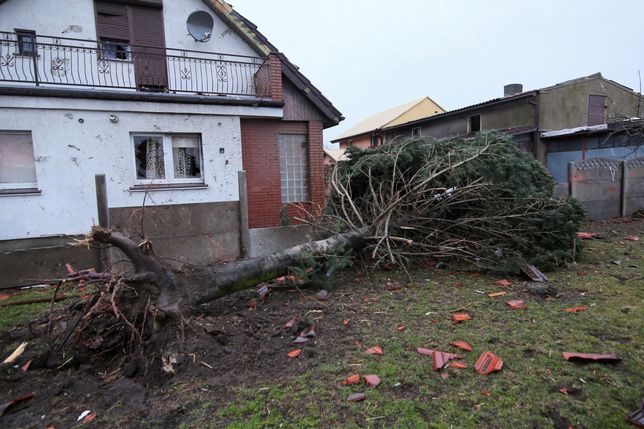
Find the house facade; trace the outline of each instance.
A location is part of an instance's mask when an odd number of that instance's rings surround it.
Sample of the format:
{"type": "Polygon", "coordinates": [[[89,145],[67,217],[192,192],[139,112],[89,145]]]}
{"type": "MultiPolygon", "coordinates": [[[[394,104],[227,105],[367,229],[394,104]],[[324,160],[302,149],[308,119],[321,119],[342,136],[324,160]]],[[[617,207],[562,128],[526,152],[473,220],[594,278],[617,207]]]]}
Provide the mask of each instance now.
{"type": "Polygon", "coordinates": [[[15,281],[25,283],[49,277],[67,261],[83,266],[95,263],[88,251],[68,246],[71,237],[83,236],[102,215],[97,204],[96,175],[105,175],[108,224],[153,239],[158,255],[179,263],[209,263],[269,252],[303,238],[297,227],[288,232],[280,226],[296,223],[296,206],[303,203],[313,208],[324,203],[323,130],[343,120],[340,113],[301,72],[260,33],[254,25],[222,0],[71,0],[0,0],[0,225],[0,269],[15,281]]]}
{"type": "Polygon", "coordinates": [[[413,129],[419,129],[423,136],[439,138],[451,136],[469,136],[481,131],[497,130],[510,134],[518,145],[524,150],[534,154],[537,159],[545,165],[549,165],[548,156],[549,152],[548,139],[542,137],[542,133],[552,131],[604,124],[644,114],[644,102],[639,94],[631,89],[611,80],[604,78],[600,72],[540,89],[524,92],[521,84],[509,84],[504,89],[504,96],[499,98],[391,127],[385,131],[384,142],[391,142],[398,138],[410,135],[413,129]]]}
{"type": "MultiPolygon", "coordinates": [[[[345,150],[349,147],[357,147],[363,149],[383,144],[387,129],[393,127],[423,118],[425,118],[445,112],[445,110],[428,96],[423,98],[406,103],[369,116],[363,119],[334,139],[331,143],[338,143],[341,150],[345,150]]],[[[419,132],[418,127],[413,130],[419,132]]]]}

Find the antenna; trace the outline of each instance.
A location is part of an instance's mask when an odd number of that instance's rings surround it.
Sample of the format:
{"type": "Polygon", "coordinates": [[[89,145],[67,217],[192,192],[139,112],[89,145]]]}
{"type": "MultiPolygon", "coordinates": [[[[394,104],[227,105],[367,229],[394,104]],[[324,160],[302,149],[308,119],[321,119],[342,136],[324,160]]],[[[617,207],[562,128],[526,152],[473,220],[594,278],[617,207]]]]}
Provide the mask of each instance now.
{"type": "Polygon", "coordinates": [[[198,42],[207,42],[211,37],[214,24],[213,17],[208,12],[202,11],[195,11],[188,16],[187,23],[187,28],[190,35],[198,42]]]}

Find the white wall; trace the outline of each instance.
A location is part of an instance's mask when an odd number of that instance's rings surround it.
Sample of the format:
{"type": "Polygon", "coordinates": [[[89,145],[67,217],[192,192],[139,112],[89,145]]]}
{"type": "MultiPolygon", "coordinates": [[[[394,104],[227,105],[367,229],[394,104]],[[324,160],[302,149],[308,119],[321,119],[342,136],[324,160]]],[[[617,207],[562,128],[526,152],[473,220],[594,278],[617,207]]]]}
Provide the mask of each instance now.
{"type": "MultiPolygon", "coordinates": [[[[230,28],[201,0],[165,0],[163,6],[166,47],[220,53],[255,56],[256,52],[249,46],[230,28]],[[209,41],[204,43],[197,42],[189,35],[186,25],[186,20],[191,13],[200,10],[207,11],[214,19],[213,35],[209,41]]],[[[93,0],[9,0],[0,6],[0,31],[13,32],[15,28],[33,30],[42,35],[96,40],[96,32],[93,0]],[[81,32],[71,31],[62,33],[72,25],[82,28],[81,32]]]]}
{"type": "Polygon", "coordinates": [[[96,40],[93,0],[9,0],[0,6],[0,31],[13,32],[15,28],[35,31],[44,35],[96,40]],[[83,29],[79,32],[73,31],[62,33],[72,25],[79,26],[83,29]]]}
{"type": "Polygon", "coordinates": [[[165,0],[163,5],[164,11],[164,21],[166,45],[169,48],[175,48],[211,52],[253,56],[257,56],[256,52],[244,42],[242,38],[222,21],[202,0],[165,0]],[[214,19],[214,25],[211,39],[207,43],[196,42],[188,33],[186,23],[188,16],[192,13],[199,10],[208,12],[214,19]]]}
{"type": "MultiPolygon", "coordinates": [[[[153,191],[148,196],[146,205],[181,204],[238,200],[237,172],[242,169],[241,141],[239,114],[260,114],[256,109],[231,106],[201,106],[110,101],[55,99],[28,97],[2,97],[0,104],[0,130],[23,130],[32,132],[38,187],[43,192],[39,195],[19,196],[0,196],[0,240],[64,234],[83,234],[98,220],[97,214],[94,179],[94,174],[105,174],[107,179],[109,207],[135,207],[141,205],[145,193],[129,189],[135,184],[134,155],[129,132],[179,133],[200,133],[203,146],[203,173],[207,189],[153,191]],[[211,113],[189,113],[193,110],[211,108],[211,113]],[[118,123],[109,122],[109,114],[119,115],[118,123]],[[220,147],[226,152],[220,155],[220,147]]],[[[272,114],[265,110],[271,116],[281,116],[281,109],[272,109],[272,114]]]]}

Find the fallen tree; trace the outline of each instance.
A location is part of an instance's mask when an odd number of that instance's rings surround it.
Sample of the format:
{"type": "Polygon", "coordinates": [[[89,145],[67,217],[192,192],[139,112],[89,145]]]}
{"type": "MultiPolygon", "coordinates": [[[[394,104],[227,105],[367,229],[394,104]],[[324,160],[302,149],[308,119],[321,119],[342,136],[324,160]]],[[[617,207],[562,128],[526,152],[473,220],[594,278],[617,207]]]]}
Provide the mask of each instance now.
{"type": "Polygon", "coordinates": [[[79,314],[63,337],[62,345],[75,333],[76,343],[103,352],[114,350],[144,353],[148,357],[159,357],[165,373],[174,373],[173,364],[185,338],[185,327],[199,305],[277,277],[298,263],[313,258],[356,251],[368,254],[374,264],[394,263],[405,269],[412,263],[441,259],[459,259],[487,269],[514,271],[523,263],[535,263],[546,269],[572,260],[576,232],[584,214],[574,201],[553,199],[553,179],[531,156],[520,152],[509,139],[497,134],[482,134],[475,139],[413,140],[365,151],[349,151],[349,160],[340,164],[331,178],[331,191],[324,214],[315,219],[316,226],[327,231],[328,238],[303,244],[272,255],[214,266],[198,267],[177,274],[158,261],[148,240],[135,241],[114,230],[95,227],[82,245],[106,244],[118,248],[131,261],[134,274],[98,277],[99,291],[77,308],[79,314]]]}

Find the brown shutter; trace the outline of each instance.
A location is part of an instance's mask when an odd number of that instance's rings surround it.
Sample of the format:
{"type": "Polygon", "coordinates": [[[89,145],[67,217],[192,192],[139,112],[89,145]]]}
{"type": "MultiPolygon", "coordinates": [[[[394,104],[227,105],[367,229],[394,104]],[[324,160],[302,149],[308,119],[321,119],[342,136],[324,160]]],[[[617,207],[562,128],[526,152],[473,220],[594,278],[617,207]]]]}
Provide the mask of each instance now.
{"type": "Polygon", "coordinates": [[[163,13],[162,9],[137,6],[129,6],[130,14],[132,40],[136,78],[138,86],[154,90],[164,90],[167,86],[167,72],[165,52],[165,42],[163,24],[163,13]]]}
{"type": "Polygon", "coordinates": [[[96,1],[95,3],[96,17],[97,35],[99,38],[110,38],[126,40],[130,40],[130,34],[128,24],[128,19],[126,6],[122,4],[109,3],[96,1]]]}
{"type": "Polygon", "coordinates": [[[132,22],[132,44],[160,47],[164,47],[165,45],[163,26],[163,13],[162,9],[136,6],[130,6],[132,22]]]}

